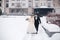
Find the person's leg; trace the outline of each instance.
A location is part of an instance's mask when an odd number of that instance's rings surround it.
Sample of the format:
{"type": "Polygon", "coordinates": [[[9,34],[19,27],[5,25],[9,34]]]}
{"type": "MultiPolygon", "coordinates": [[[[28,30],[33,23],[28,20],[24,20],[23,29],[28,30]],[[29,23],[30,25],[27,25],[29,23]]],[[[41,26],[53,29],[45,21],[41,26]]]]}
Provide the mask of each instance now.
{"type": "Polygon", "coordinates": [[[35,25],[36,31],[36,35],[38,32],[38,28],[39,24],[37,24],[35,25]]]}
{"type": "Polygon", "coordinates": [[[35,23],[35,28],[37,32],[37,27],[35,23]]]}
{"type": "Polygon", "coordinates": [[[38,33],[38,31],[39,23],[38,25],[37,23],[37,28],[36,29],[38,33]]]}
{"type": "Polygon", "coordinates": [[[33,24],[35,25],[36,32],[37,30],[37,24],[33,24]]]}

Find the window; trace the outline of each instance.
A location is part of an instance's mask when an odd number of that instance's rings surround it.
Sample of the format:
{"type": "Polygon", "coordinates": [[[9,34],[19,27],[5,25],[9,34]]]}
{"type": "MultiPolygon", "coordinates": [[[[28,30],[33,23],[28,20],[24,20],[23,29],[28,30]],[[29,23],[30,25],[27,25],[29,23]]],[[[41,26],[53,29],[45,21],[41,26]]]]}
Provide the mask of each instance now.
{"type": "Polygon", "coordinates": [[[1,4],[0,2],[0,6],[1,8],[1,4]]]}
{"type": "Polygon", "coordinates": [[[59,5],[60,7],[60,3],[58,3],[59,5]]]}
{"type": "Polygon", "coordinates": [[[38,7],[38,5],[35,5],[35,7],[38,7]]]}
{"type": "Polygon", "coordinates": [[[32,3],[31,2],[33,1],[29,0],[29,7],[32,7],[32,3]]]}
{"type": "Polygon", "coordinates": [[[7,5],[6,3],[6,7],[9,7],[8,3],[7,5]]]}
{"type": "Polygon", "coordinates": [[[35,7],[38,7],[38,3],[37,4],[36,2],[35,7]]]}
{"type": "Polygon", "coordinates": [[[46,1],[50,1],[52,0],[48,0],[46,1]]]}
{"type": "Polygon", "coordinates": [[[31,5],[28,6],[31,7],[31,5]]]}
{"type": "Polygon", "coordinates": [[[59,6],[60,4],[60,0],[58,2],[59,6]]]}
{"type": "Polygon", "coordinates": [[[16,0],[19,1],[21,0],[16,0]]]}
{"type": "Polygon", "coordinates": [[[59,1],[60,1],[60,0],[59,0],[59,1]]]}
{"type": "Polygon", "coordinates": [[[0,0],[1,1],[3,0],[0,0]]]}
{"type": "Polygon", "coordinates": [[[29,3],[29,7],[32,7],[32,3],[29,3]]]}
{"type": "Polygon", "coordinates": [[[25,6],[27,4],[24,3],[21,5],[25,6]]]}
{"type": "Polygon", "coordinates": [[[21,0],[24,1],[26,0],[21,0]]]}
{"type": "Polygon", "coordinates": [[[41,5],[42,7],[42,2],[41,5]]]}
{"type": "Polygon", "coordinates": [[[16,0],[11,0],[14,1],[16,0]]]}
{"type": "Polygon", "coordinates": [[[51,5],[52,4],[48,3],[48,7],[51,7],[51,5]]]}
{"type": "Polygon", "coordinates": [[[6,2],[9,2],[9,0],[6,0],[6,2]]]}
{"type": "Polygon", "coordinates": [[[16,9],[17,14],[19,11],[20,13],[20,9],[16,9]]]}
{"type": "Polygon", "coordinates": [[[45,2],[44,5],[45,7],[45,2]]]}
{"type": "Polygon", "coordinates": [[[14,3],[10,4],[13,6],[14,6],[14,3]]]}
{"type": "Polygon", "coordinates": [[[38,1],[40,0],[36,0],[34,1],[38,1]]]}
{"type": "Polygon", "coordinates": [[[55,7],[55,4],[52,5],[55,7]]]}
{"type": "Polygon", "coordinates": [[[28,1],[31,2],[31,0],[28,1]]]}
{"type": "Polygon", "coordinates": [[[20,3],[16,3],[16,7],[20,7],[21,6],[20,3]]]}
{"type": "Polygon", "coordinates": [[[11,9],[11,13],[14,13],[16,11],[13,9],[11,9]]]}

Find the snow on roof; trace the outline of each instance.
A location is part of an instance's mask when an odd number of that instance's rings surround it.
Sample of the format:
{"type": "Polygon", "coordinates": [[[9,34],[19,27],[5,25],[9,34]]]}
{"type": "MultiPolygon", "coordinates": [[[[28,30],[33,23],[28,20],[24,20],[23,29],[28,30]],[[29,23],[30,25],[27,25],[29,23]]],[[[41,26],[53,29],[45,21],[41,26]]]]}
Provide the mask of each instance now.
{"type": "Polygon", "coordinates": [[[46,6],[42,6],[39,8],[49,8],[46,6]]]}

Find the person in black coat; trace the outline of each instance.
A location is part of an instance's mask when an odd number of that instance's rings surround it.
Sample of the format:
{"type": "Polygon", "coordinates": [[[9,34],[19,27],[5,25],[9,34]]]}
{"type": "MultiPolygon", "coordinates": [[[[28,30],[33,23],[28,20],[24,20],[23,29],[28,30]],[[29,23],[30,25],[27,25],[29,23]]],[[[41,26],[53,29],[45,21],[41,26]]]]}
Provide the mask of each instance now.
{"type": "Polygon", "coordinates": [[[36,33],[38,32],[39,23],[41,23],[40,17],[37,15],[35,15],[34,18],[34,24],[37,32],[36,33]]]}

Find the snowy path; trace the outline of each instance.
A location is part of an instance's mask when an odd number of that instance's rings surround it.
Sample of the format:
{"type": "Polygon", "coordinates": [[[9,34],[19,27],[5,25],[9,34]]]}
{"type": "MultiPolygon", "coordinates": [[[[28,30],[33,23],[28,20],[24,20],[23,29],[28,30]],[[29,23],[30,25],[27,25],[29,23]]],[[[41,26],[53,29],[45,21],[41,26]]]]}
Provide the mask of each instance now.
{"type": "MultiPolygon", "coordinates": [[[[41,25],[43,25],[44,29],[45,28],[50,32],[60,32],[60,28],[56,25],[52,24],[48,24],[44,22],[46,21],[43,17],[43,20],[41,17],[42,22],[43,23],[39,25],[39,29],[38,34],[26,34],[24,38],[24,40],[60,40],[60,33],[57,33],[53,34],[50,38],[49,36],[46,32],[42,27],[41,25]]],[[[49,34],[50,34],[50,33],[49,32],[49,34]]]]}
{"type": "MultiPolygon", "coordinates": [[[[51,37],[48,36],[45,31],[41,26],[42,25],[39,25],[39,29],[38,34],[26,34],[26,33],[28,26],[28,21],[27,23],[26,18],[29,16],[1,16],[0,19],[0,40],[60,40],[60,33],[57,33],[55,34],[51,37]]],[[[50,25],[43,23],[41,24],[44,25],[45,28],[51,32],[55,31],[53,32],[58,31],[60,31],[60,28],[56,26],[57,27],[53,26],[53,28],[51,24],[50,25]]],[[[42,22],[45,22],[45,19],[42,19],[42,22]]]]}

